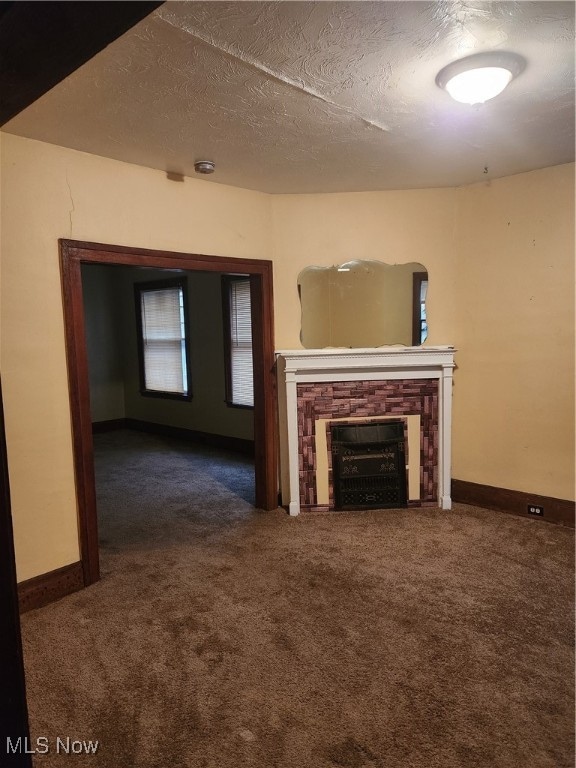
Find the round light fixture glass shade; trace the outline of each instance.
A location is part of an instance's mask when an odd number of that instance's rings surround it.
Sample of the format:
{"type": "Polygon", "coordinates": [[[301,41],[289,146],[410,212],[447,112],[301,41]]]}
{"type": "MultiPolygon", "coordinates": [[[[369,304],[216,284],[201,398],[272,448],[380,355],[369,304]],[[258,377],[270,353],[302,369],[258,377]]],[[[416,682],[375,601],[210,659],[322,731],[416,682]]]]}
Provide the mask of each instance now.
{"type": "Polygon", "coordinates": [[[455,76],[447,82],[445,88],[452,98],[459,102],[472,105],[485,102],[500,94],[512,80],[512,73],[506,69],[494,67],[484,67],[463,72],[455,76]]]}
{"type": "Polygon", "coordinates": [[[452,98],[462,103],[473,105],[485,102],[500,94],[507,86],[525,67],[525,60],[516,54],[505,52],[491,52],[473,55],[451,63],[442,69],[436,77],[436,83],[448,92],[452,98]]]}

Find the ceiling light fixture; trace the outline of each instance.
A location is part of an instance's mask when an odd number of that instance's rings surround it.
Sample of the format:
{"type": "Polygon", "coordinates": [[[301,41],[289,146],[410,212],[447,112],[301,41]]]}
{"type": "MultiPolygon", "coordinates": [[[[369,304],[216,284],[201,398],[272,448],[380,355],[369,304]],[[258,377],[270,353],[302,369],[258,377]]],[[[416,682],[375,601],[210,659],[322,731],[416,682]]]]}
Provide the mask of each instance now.
{"type": "Polygon", "coordinates": [[[439,72],[436,78],[437,85],[447,91],[452,98],[462,103],[473,105],[486,102],[499,94],[507,87],[514,77],[518,76],[526,66],[525,58],[510,52],[493,51],[484,53],[475,54],[450,63],[439,72]]]}
{"type": "Polygon", "coordinates": [[[194,163],[194,168],[196,173],[203,174],[210,174],[214,172],[215,168],[215,164],[213,161],[205,160],[199,160],[194,163]]]}

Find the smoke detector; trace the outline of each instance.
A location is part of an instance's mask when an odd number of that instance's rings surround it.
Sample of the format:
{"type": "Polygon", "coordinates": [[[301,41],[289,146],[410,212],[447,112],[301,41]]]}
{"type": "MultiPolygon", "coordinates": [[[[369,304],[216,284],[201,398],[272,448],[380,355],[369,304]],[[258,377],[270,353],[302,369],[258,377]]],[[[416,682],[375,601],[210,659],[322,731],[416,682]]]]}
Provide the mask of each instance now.
{"type": "Polygon", "coordinates": [[[194,163],[194,168],[196,173],[203,174],[210,174],[214,172],[215,168],[215,162],[208,160],[199,160],[194,163]]]}

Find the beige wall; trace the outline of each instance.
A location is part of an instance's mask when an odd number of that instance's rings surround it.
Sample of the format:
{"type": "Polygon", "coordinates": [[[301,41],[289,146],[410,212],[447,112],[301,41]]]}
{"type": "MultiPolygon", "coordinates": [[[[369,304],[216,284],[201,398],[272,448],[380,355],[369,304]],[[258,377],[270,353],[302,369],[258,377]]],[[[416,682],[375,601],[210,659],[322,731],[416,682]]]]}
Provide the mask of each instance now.
{"type": "Polygon", "coordinates": [[[20,581],[79,559],[57,241],[59,237],[229,256],[274,259],[276,347],[299,348],[299,305],[295,278],[304,266],[337,264],[355,258],[380,259],[389,263],[421,262],[429,269],[429,344],[458,344],[454,433],[454,477],[572,499],[574,490],[569,467],[573,454],[572,356],[573,260],[572,166],[553,168],[472,188],[347,194],[270,196],[191,178],[182,183],[168,182],[163,173],[3,134],[2,139],[2,369],[18,572],[20,581]],[[539,435],[524,420],[535,414],[539,435]],[[488,369],[494,359],[500,364],[497,373],[488,369]]]}
{"type": "Polygon", "coordinates": [[[458,269],[457,273],[458,321],[451,338],[458,347],[454,417],[453,478],[574,500],[574,165],[559,166],[460,189],[458,196],[458,269]]]}
{"type": "Polygon", "coordinates": [[[18,576],[20,581],[78,560],[77,514],[74,484],[57,238],[65,238],[247,258],[269,258],[271,253],[270,197],[191,178],[182,183],[168,181],[163,173],[5,134],[2,138],[2,370],[18,576]]]}
{"type": "Polygon", "coordinates": [[[455,219],[458,191],[453,189],[434,189],[382,192],[306,195],[279,195],[272,198],[274,234],[275,304],[276,339],[278,348],[299,348],[300,309],[296,283],[297,275],[304,267],[312,265],[328,266],[359,258],[384,261],[389,264],[415,262],[422,263],[428,270],[430,279],[428,309],[430,320],[430,333],[428,344],[452,344],[455,321],[455,295],[454,284],[456,273],[455,219]]]}
{"type": "Polygon", "coordinates": [[[299,304],[290,287],[305,265],[331,266],[356,258],[380,259],[390,263],[421,262],[427,268],[430,280],[427,304],[429,327],[428,345],[453,344],[456,348],[453,478],[574,500],[574,167],[572,163],[460,189],[320,195],[280,196],[273,198],[273,207],[276,283],[285,287],[275,301],[278,347],[298,347],[299,304]]]}

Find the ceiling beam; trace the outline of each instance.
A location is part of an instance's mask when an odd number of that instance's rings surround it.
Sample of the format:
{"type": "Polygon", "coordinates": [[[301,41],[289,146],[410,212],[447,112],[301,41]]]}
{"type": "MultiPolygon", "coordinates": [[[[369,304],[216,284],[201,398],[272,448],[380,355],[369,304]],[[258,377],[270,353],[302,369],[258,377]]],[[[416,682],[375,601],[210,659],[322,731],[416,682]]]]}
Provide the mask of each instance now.
{"type": "Polygon", "coordinates": [[[154,1],[144,2],[123,1],[119,2],[38,2],[25,0],[16,2],[0,2],[0,127],[16,115],[162,4],[154,1]]]}

